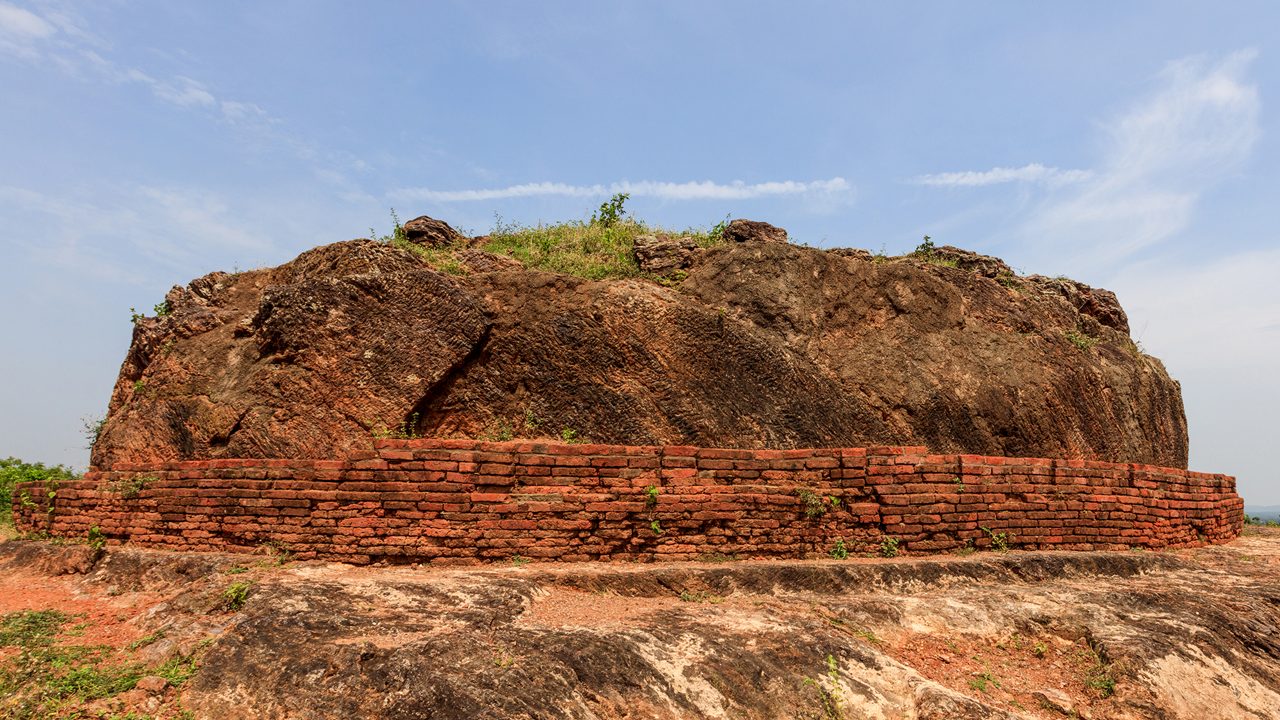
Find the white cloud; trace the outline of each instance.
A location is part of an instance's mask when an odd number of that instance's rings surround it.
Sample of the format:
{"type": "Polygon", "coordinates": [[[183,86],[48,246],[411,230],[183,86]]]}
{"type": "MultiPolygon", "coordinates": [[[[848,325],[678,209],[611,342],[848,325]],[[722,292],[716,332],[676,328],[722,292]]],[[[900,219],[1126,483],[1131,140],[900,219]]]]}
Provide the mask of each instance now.
{"type": "Polygon", "coordinates": [[[651,181],[620,181],[609,184],[579,185],[551,182],[529,183],[493,189],[439,190],[424,188],[405,188],[392,191],[389,196],[397,200],[417,200],[449,203],[546,196],[585,197],[605,197],[619,193],[628,193],[634,197],[649,197],[668,200],[710,200],[747,199],[768,196],[793,195],[805,196],[847,194],[854,189],[844,178],[837,177],[832,179],[806,182],[778,181],[749,184],[739,181],[723,184],[710,181],[699,181],[678,183],[651,181]]]}
{"type": "Polygon", "coordinates": [[[1086,170],[1064,170],[1034,163],[1015,168],[998,167],[985,171],[964,171],[922,175],[912,179],[915,184],[946,187],[976,187],[1015,182],[1026,183],[1039,183],[1055,186],[1085,181],[1091,177],[1092,173],[1086,170]]]}
{"type": "Polygon", "coordinates": [[[39,16],[31,12],[4,2],[0,2],[0,55],[8,55],[28,62],[38,60],[41,54],[40,47],[57,33],[56,27],[39,16]]]}
{"type": "Polygon", "coordinates": [[[178,76],[170,83],[153,83],[152,88],[153,92],[161,99],[181,107],[211,107],[218,104],[214,96],[205,89],[203,85],[189,78],[178,76]]]}
{"type": "Polygon", "coordinates": [[[26,10],[7,3],[0,2],[0,35],[16,38],[43,39],[54,34],[56,28],[39,16],[26,10]]]}
{"type": "Polygon", "coordinates": [[[224,117],[232,122],[258,120],[268,122],[273,121],[265,110],[256,104],[225,100],[220,102],[220,109],[224,117]]]}
{"type": "Polygon", "coordinates": [[[51,10],[45,17],[0,1],[0,51],[27,61],[41,61],[70,75],[84,79],[104,80],[116,84],[145,86],[159,100],[181,108],[215,110],[224,121],[241,124],[250,123],[270,124],[275,121],[260,107],[252,103],[219,98],[202,82],[186,76],[158,77],[141,69],[117,63],[105,55],[107,44],[84,29],[74,17],[51,10]]]}
{"type": "Polygon", "coordinates": [[[1171,62],[1160,75],[1157,88],[1107,125],[1107,152],[1092,178],[1067,192],[1051,195],[1028,219],[1020,233],[1028,242],[1056,252],[1068,250],[1104,267],[1141,249],[1174,238],[1188,226],[1201,194],[1243,165],[1259,137],[1259,101],[1257,88],[1243,77],[1256,53],[1242,50],[1216,62],[1202,56],[1171,62]]]}

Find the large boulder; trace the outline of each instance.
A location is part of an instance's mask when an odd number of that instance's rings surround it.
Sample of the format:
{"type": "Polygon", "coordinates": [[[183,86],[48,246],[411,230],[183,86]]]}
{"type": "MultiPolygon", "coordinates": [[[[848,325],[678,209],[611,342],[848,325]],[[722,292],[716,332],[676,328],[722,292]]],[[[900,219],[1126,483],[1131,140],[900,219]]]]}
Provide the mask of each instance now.
{"type": "Polygon", "coordinates": [[[674,237],[663,234],[652,235],[648,234],[635,237],[633,253],[639,267],[643,272],[661,275],[689,267],[699,247],[696,242],[689,236],[674,237]]]}
{"type": "Polygon", "coordinates": [[[426,216],[421,216],[405,222],[402,228],[406,239],[411,243],[428,247],[446,247],[466,242],[466,238],[445,222],[426,216]]]}
{"type": "Polygon", "coordinates": [[[723,237],[726,241],[739,243],[746,242],[765,242],[788,243],[788,235],[785,229],[777,227],[765,222],[742,219],[737,219],[730,222],[723,230],[723,237]]]}
{"type": "Polygon", "coordinates": [[[571,436],[609,443],[763,447],[923,444],[937,451],[1129,461],[1186,467],[1187,437],[1179,387],[1156,359],[1139,352],[1127,335],[1127,321],[1112,294],[1068,280],[1012,277],[997,259],[954,253],[955,263],[828,252],[777,242],[729,242],[686,256],[679,240],[674,252],[636,252],[654,273],[681,268],[661,284],[642,279],[590,281],[526,268],[510,258],[455,246],[451,275],[435,270],[418,254],[367,240],[318,247],[279,267],[234,274],[214,273],[170,292],[168,315],[138,321],[91,464],[225,457],[347,457],[368,451],[375,436],[571,436]]]}

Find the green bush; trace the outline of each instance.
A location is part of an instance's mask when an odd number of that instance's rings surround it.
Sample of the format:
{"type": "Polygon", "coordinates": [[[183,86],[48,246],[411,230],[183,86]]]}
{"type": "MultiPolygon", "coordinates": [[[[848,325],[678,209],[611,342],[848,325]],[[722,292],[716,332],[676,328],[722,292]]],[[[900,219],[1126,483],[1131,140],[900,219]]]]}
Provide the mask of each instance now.
{"type": "Polygon", "coordinates": [[[12,520],[12,496],[16,485],[27,482],[45,482],[77,479],[78,475],[69,468],[61,465],[47,466],[41,463],[28,463],[16,458],[12,457],[0,460],[0,525],[10,524],[12,520]]]}

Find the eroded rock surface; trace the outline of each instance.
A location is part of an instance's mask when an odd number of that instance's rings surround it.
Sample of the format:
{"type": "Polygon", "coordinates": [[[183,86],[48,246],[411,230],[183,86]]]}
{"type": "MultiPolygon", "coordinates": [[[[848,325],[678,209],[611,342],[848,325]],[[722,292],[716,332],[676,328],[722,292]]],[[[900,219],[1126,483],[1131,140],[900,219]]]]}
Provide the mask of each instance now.
{"type": "Polygon", "coordinates": [[[200,670],[175,699],[199,718],[554,718],[603,720],[617,718],[1061,718],[1063,709],[1094,720],[1227,720],[1274,718],[1280,705],[1280,533],[1258,529],[1227,545],[1164,553],[987,553],[951,558],[779,562],[731,561],[670,565],[532,565],[477,569],[363,568],[309,562],[278,564],[266,556],[174,554],[111,549],[87,567],[57,558],[70,547],[24,542],[0,543],[0,610],[95,607],[92,640],[136,647],[148,664],[196,653],[200,670]],[[234,582],[250,587],[242,609],[228,609],[223,592],[234,582]],[[73,566],[79,574],[52,574],[73,566]]]}
{"type": "Polygon", "coordinates": [[[235,274],[213,273],[168,293],[166,315],[138,321],[91,464],[243,457],[342,458],[365,452],[376,434],[490,437],[572,435],[615,444],[677,444],[760,448],[920,444],[939,452],[1096,459],[1186,467],[1187,437],[1179,388],[1158,360],[1140,352],[1127,335],[1127,320],[1113,294],[1061,278],[1017,277],[999,260],[943,246],[928,257],[881,258],[863,252],[819,250],[787,244],[783,229],[737,220],[725,232],[736,241],[702,250],[674,240],[645,259],[681,273],[665,285],[641,279],[591,281],[526,268],[518,261],[461,244],[453,249],[451,275],[437,270],[420,254],[363,239],[323,246],[281,266],[235,274]]]}
{"type": "Polygon", "coordinates": [[[426,216],[420,216],[404,223],[403,228],[404,235],[409,242],[430,247],[445,247],[465,240],[464,236],[449,225],[443,221],[426,216]]]}

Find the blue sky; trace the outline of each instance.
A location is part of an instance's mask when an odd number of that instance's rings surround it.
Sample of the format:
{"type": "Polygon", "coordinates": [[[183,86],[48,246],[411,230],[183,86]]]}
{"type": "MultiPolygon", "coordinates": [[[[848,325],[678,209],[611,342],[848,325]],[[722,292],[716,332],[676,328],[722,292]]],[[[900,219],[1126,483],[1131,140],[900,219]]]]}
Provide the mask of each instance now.
{"type": "Polygon", "coordinates": [[[87,462],[80,418],[101,416],[130,337],[129,308],[150,309],[170,287],[210,271],[277,264],[314,245],[388,231],[390,206],[405,218],[427,213],[478,233],[492,227],[495,214],[523,223],[581,217],[617,188],[631,191],[629,207],[650,223],[707,227],[728,215],[770,220],[808,244],[906,252],[923,236],[1003,257],[1022,271],[1067,275],[1116,291],[1129,313],[1134,336],[1181,381],[1191,430],[1193,468],[1235,474],[1250,504],[1280,504],[1280,468],[1274,460],[1280,402],[1280,148],[1269,100],[1280,96],[1280,4],[1261,2],[914,3],[910,4],[699,2],[390,3],[265,2],[170,3],[117,0],[83,3],[0,1],[0,316],[8,343],[0,359],[0,454],[81,466],[87,462]]]}

